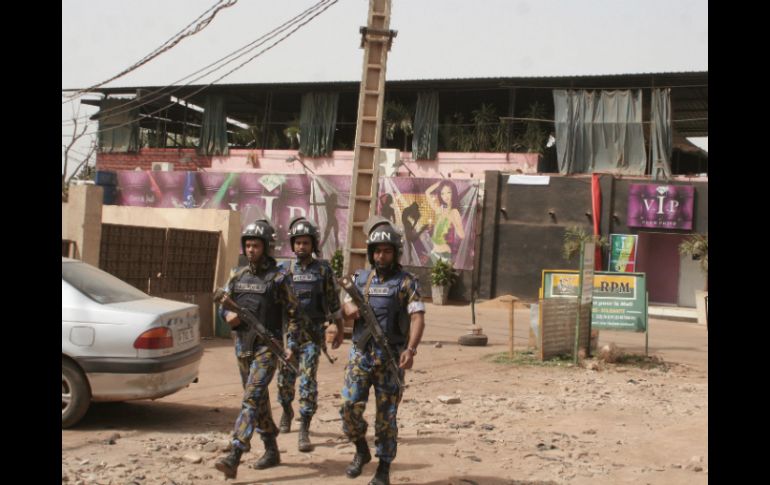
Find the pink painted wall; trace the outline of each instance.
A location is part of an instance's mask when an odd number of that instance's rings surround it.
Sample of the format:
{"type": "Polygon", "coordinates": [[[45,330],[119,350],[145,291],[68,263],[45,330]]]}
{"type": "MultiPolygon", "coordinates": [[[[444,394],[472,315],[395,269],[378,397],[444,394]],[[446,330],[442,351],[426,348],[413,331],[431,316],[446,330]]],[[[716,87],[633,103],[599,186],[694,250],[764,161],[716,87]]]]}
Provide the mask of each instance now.
{"type": "MultiPolygon", "coordinates": [[[[436,161],[413,161],[409,152],[401,152],[401,161],[416,177],[429,178],[438,178],[447,177],[463,179],[470,178],[483,178],[484,170],[498,170],[508,172],[537,173],[538,154],[509,153],[468,153],[440,152],[436,161]]],[[[287,159],[298,156],[296,150],[231,150],[228,157],[212,157],[210,170],[220,172],[245,172],[268,173],[305,173],[305,169],[300,161],[287,162],[287,159]]],[[[334,151],[331,157],[313,158],[303,158],[302,162],[317,175],[351,175],[353,168],[353,151],[334,151]]],[[[397,176],[409,176],[409,172],[404,167],[400,167],[397,176]]]]}

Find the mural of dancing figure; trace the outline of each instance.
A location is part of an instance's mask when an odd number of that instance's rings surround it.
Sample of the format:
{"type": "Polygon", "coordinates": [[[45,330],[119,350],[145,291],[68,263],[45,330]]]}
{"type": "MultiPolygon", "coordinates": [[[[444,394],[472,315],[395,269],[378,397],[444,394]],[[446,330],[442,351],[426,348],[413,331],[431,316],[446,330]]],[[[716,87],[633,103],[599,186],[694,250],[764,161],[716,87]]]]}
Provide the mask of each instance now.
{"type": "Polygon", "coordinates": [[[338,205],[337,201],[338,195],[333,190],[326,194],[325,202],[318,205],[324,208],[326,219],[326,228],[319,244],[322,248],[326,243],[333,230],[335,244],[339,246],[340,244],[338,219],[336,215],[336,209],[345,207],[338,205]]]}
{"type": "Polygon", "coordinates": [[[404,264],[409,265],[422,265],[426,262],[420,259],[420,255],[426,250],[420,240],[423,232],[427,231],[427,226],[420,224],[419,220],[421,216],[418,203],[415,201],[404,209],[401,215],[401,220],[404,230],[405,241],[404,264]]]}
{"type": "Polygon", "coordinates": [[[425,193],[428,201],[435,214],[435,220],[433,234],[431,240],[433,244],[430,257],[433,264],[440,259],[447,261],[452,261],[452,250],[449,242],[455,242],[447,239],[450,229],[454,229],[454,234],[457,239],[465,239],[465,233],[460,212],[456,207],[458,197],[456,187],[450,181],[442,180],[430,186],[425,193]],[[438,196],[434,196],[434,191],[438,192],[438,196]]]}
{"type": "Polygon", "coordinates": [[[396,218],[396,214],[393,205],[394,200],[392,194],[387,193],[380,196],[380,215],[388,220],[393,223],[397,223],[396,218]]]}

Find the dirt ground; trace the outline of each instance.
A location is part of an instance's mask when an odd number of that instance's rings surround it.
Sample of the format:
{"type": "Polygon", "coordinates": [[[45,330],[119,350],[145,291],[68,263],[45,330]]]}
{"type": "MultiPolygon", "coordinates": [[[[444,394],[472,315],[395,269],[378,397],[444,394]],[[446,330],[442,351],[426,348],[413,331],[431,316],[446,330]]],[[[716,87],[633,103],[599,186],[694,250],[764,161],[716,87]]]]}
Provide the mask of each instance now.
{"type": "MultiPolygon", "coordinates": [[[[391,469],[391,482],[416,485],[463,484],[704,484],[708,482],[708,345],[706,328],[693,323],[651,319],[649,339],[650,354],[666,362],[646,369],[635,365],[602,364],[596,370],[582,366],[542,366],[495,363],[488,357],[508,351],[508,311],[503,304],[488,303],[477,306],[476,320],[490,340],[486,347],[459,346],[456,342],[471,321],[470,306],[427,306],[426,331],[413,370],[406,373],[407,388],[399,412],[398,455],[391,469]],[[439,397],[459,397],[459,403],[444,404],[439,397]]],[[[171,396],[154,401],[93,405],[83,422],[74,429],[62,431],[62,481],[74,484],[210,484],[226,482],[212,466],[223,450],[240,406],[241,387],[231,343],[227,338],[206,340],[199,382],[171,396]]],[[[345,359],[350,343],[348,339],[338,351],[329,351],[341,359],[333,365],[322,358],[319,371],[319,408],[310,429],[315,450],[309,453],[297,452],[297,422],[290,433],[278,436],[282,466],[260,471],[249,467],[264,451],[256,436],[233,484],[305,484],[322,480],[326,484],[368,483],[376,468],[375,459],[356,480],[347,479],[343,473],[355,450],[342,435],[338,407],[345,359]]],[[[613,341],[625,352],[644,354],[644,334],[600,331],[599,346],[613,341]]],[[[515,311],[515,348],[526,350],[530,311],[522,306],[515,311]]],[[[274,379],[270,389],[274,420],[280,419],[274,379]]],[[[366,412],[370,425],[367,437],[373,448],[373,407],[371,401],[366,412]]]]}

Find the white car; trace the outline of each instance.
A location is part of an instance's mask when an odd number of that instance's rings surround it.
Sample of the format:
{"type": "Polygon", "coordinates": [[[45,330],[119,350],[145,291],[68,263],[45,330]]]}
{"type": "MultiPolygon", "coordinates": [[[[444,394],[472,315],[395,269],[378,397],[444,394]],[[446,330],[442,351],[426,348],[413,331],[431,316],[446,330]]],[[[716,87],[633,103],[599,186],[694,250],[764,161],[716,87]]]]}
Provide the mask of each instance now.
{"type": "Polygon", "coordinates": [[[197,305],[149,296],[119,279],[87,263],[62,257],[62,428],[73,426],[84,416],[91,402],[154,399],[173,393],[197,381],[199,366],[203,352],[200,342],[199,309],[197,305]]]}

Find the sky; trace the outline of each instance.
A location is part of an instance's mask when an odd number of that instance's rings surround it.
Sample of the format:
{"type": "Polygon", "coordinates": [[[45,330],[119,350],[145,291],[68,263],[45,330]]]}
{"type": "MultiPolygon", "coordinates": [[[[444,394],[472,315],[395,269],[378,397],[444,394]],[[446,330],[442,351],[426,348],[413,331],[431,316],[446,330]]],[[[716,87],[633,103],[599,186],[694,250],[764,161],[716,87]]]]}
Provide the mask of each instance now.
{"type": "MultiPolygon", "coordinates": [[[[388,58],[387,75],[388,80],[490,77],[591,75],[654,72],[708,71],[708,0],[394,0],[390,28],[398,31],[388,58]]],[[[87,87],[108,79],[149,54],[215,4],[217,0],[62,0],[62,89],[87,87]]],[[[304,82],[309,81],[360,81],[363,56],[359,28],[367,23],[368,0],[339,0],[297,32],[218,83],[304,82]]],[[[311,6],[319,0],[242,0],[220,11],[207,27],[134,71],[106,85],[112,87],[184,84],[178,80],[262,36],[311,6]]],[[[194,84],[209,83],[242,62],[245,58],[212,75],[202,78],[194,84]]],[[[70,120],[79,103],[62,104],[62,120],[70,120]]],[[[68,124],[62,128],[62,144],[67,143],[72,127],[68,124]]],[[[79,116],[94,112],[94,107],[80,106],[79,116]]]]}

